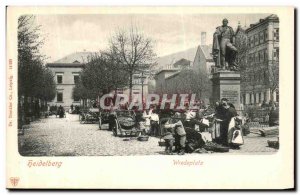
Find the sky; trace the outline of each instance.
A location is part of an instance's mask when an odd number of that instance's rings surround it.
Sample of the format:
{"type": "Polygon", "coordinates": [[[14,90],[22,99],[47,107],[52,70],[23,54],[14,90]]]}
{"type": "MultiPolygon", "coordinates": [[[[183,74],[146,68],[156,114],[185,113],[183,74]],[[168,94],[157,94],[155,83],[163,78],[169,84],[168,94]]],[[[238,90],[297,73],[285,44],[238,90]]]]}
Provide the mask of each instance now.
{"type": "Polygon", "coordinates": [[[135,26],[147,36],[151,38],[154,42],[154,49],[158,57],[195,47],[200,44],[201,38],[201,32],[206,32],[206,43],[211,45],[213,34],[216,28],[221,25],[224,18],[230,20],[228,25],[236,29],[239,23],[244,27],[249,27],[250,24],[257,23],[259,19],[267,17],[270,13],[265,14],[228,14],[224,15],[220,14],[207,14],[203,15],[195,14],[122,14],[108,14],[86,15],[36,15],[36,24],[41,26],[41,35],[45,38],[45,42],[41,52],[49,58],[45,62],[53,62],[62,58],[74,52],[89,51],[93,52],[97,51],[104,50],[108,47],[108,40],[115,31],[119,29],[130,29],[131,26],[135,26]]]}

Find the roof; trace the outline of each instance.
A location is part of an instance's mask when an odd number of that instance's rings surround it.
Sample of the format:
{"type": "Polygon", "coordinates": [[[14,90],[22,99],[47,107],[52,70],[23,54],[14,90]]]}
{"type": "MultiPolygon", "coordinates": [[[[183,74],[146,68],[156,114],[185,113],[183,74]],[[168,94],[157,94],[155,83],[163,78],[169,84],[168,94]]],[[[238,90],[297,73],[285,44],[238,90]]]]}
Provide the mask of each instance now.
{"type": "Polygon", "coordinates": [[[200,45],[200,47],[203,52],[206,59],[207,60],[213,60],[212,53],[211,55],[212,51],[212,45],[200,45]]]}
{"type": "Polygon", "coordinates": [[[187,60],[183,58],[179,60],[173,64],[175,66],[180,65],[189,66],[191,62],[190,60],[187,60]]]}
{"type": "Polygon", "coordinates": [[[178,74],[179,76],[180,71],[179,71],[177,72],[176,72],[173,74],[165,78],[165,80],[169,80],[170,79],[177,76],[178,74]]]}
{"type": "Polygon", "coordinates": [[[169,65],[173,65],[176,62],[182,59],[183,58],[190,61],[194,61],[195,56],[198,48],[198,46],[196,47],[190,48],[186,50],[181,51],[167,55],[160,57],[157,58],[157,67],[160,68],[165,68],[169,65]]]}
{"type": "Polygon", "coordinates": [[[236,36],[239,32],[245,33],[245,29],[239,24],[235,33],[236,36]]]}
{"type": "Polygon", "coordinates": [[[85,52],[75,52],[60,59],[54,62],[55,63],[86,63],[88,60],[89,56],[90,56],[96,52],[89,52],[83,51],[85,52]]]}
{"type": "Polygon", "coordinates": [[[157,72],[155,75],[157,75],[163,72],[176,72],[180,70],[179,68],[174,68],[172,69],[163,69],[157,72]]]}
{"type": "Polygon", "coordinates": [[[62,67],[60,68],[68,67],[83,68],[84,66],[84,64],[80,63],[47,63],[46,66],[49,67],[62,67]]]}
{"type": "Polygon", "coordinates": [[[253,29],[254,29],[259,26],[268,22],[268,21],[272,21],[279,22],[279,19],[277,15],[273,14],[272,14],[267,17],[263,19],[260,19],[257,23],[251,24],[250,23],[250,27],[246,29],[246,32],[248,32],[252,30],[253,29]]]}

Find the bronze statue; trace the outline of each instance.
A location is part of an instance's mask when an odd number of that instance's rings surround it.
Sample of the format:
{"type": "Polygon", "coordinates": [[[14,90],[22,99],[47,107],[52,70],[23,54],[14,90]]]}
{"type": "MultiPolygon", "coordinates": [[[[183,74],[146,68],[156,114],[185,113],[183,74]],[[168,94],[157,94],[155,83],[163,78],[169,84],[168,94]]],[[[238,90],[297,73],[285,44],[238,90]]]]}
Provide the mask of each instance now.
{"type": "Polygon", "coordinates": [[[216,28],[216,32],[214,33],[213,42],[213,56],[217,69],[236,71],[238,70],[238,66],[235,61],[237,53],[238,52],[235,46],[234,47],[235,41],[235,34],[232,27],[228,26],[228,21],[227,19],[223,19],[223,25],[216,28]]]}

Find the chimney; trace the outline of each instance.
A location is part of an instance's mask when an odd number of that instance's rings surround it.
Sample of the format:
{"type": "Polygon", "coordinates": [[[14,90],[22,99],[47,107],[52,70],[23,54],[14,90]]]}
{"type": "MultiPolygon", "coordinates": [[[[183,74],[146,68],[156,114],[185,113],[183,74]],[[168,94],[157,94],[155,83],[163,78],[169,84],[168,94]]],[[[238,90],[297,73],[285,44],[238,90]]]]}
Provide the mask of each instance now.
{"type": "Polygon", "coordinates": [[[201,32],[201,45],[206,45],[206,32],[201,32]]]}

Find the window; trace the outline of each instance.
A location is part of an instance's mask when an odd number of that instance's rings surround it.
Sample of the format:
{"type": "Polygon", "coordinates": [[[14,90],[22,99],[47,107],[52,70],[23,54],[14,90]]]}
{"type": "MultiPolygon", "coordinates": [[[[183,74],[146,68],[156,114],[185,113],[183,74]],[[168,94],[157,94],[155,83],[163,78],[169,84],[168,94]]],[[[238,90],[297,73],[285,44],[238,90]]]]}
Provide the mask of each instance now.
{"type": "Polygon", "coordinates": [[[264,32],[263,31],[259,33],[259,42],[260,44],[264,42],[264,32]]]}
{"type": "Polygon", "coordinates": [[[259,100],[258,100],[260,104],[261,100],[261,93],[259,93],[259,100]]]}
{"type": "Polygon", "coordinates": [[[256,93],[254,93],[254,103],[256,103],[256,93]]]}
{"type": "Polygon", "coordinates": [[[279,48],[274,48],[273,53],[273,60],[278,61],[279,61],[279,48]]]}
{"type": "Polygon", "coordinates": [[[77,84],[79,81],[79,75],[74,75],[74,84],[77,84]]]}
{"type": "Polygon", "coordinates": [[[258,45],[259,43],[259,35],[257,33],[254,37],[255,45],[258,45]]]}
{"type": "Polygon", "coordinates": [[[254,37],[252,36],[250,37],[251,47],[254,47],[254,37]]]}
{"type": "Polygon", "coordinates": [[[276,102],[279,102],[279,90],[276,90],[276,102]]]}
{"type": "Polygon", "coordinates": [[[247,95],[243,94],[243,101],[242,99],[243,104],[246,104],[246,96],[247,95]]]}
{"type": "Polygon", "coordinates": [[[260,50],[258,53],[259,62],[261,62],[262,58],[260,50]]]}
{"type": "Polygon", "coordinates": [[[268,30],[265,30],[264,35],[265,37],[264,38],[266,43],[268,40],[268,30]]]}
{"type": "Polygon", "coordinates": [[[279,28],[275,28],[274,31],[274,41],[279,41],[279,28]]]}
{"type": "Polygon", "coordinates": [[[265,49],[264,54],[264,61],[268,61],[268,51],[269,50],[265,49]]]}
{"type": "Polygon", "coordinates": [[[250,96],[249,101],[251,105],[252,102],[252,95],[254,95],[250,93],[249,96],[250,96]]]}
{"type": "Polygon", "coordinates": [[[260,58],[261,56],[260,62],[264,62],[264,50],[261,50],[260,53],[260,58]]]}
{"type": "Polygon", "coordinates": [[[268,92],[264,92],[264,101],[266,101],[267,93],[268,92]]]}
{"type": "Polygon", "coordinates": [[[63,75],[57,75],[57,84],[62,84],[63,82],[63,75]]]}
{"type": "Polygon", "coordinates": [[[259,57],[258,53],[255,53],[255,61],[256,63],[259,62],[259,57]]]}
{"type": "Polygon", "coordinates": [[[63,93],[61,92],[57,92],[57,102],[63,102],[63,93]]]}
{"type": "Polygon", "coordinates": [[[267,77],[267,71],[264,71],[263,74],[263,79],[264,83],[268,82],[267,77]]]}
{"type": "Polygon", "coordinates": [[[248,46],[250,49],[251,45],[251,40],[249,36],[248,38],[248,46]]]}

